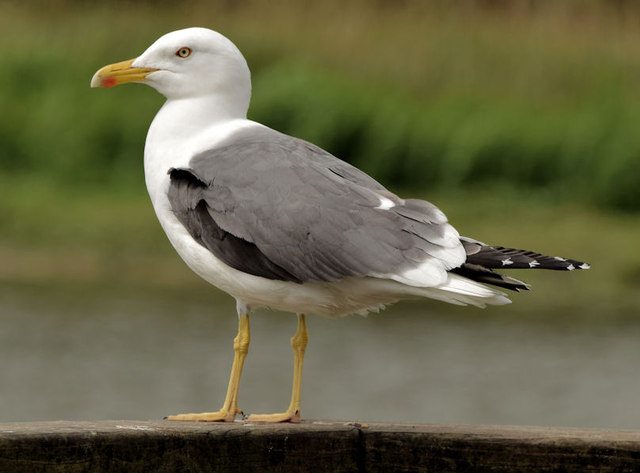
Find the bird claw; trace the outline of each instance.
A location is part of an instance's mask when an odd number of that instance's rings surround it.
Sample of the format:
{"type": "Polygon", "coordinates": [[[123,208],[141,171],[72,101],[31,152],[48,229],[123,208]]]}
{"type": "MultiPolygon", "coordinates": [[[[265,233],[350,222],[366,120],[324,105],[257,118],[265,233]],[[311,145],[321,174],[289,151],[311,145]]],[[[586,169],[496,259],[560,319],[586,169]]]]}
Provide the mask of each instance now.
{"type": "Polygon", "coordinates": [[[220,410],[216,412],[195,413],[172,415],[164,417],[165,420],[176,421],[210,422],[232,422],[235,420],[236,414],[242,411],[232,412],[220,410]]]}
{"type": "Polygon", "coordinates": [[[269,414],[252,414],[245,418],[246,421],[252,423],[282,423],[286,422],[291,423],[301,423],[301,416],[299,410],[295,411],[288,411],[283,413],[269,414]]]}

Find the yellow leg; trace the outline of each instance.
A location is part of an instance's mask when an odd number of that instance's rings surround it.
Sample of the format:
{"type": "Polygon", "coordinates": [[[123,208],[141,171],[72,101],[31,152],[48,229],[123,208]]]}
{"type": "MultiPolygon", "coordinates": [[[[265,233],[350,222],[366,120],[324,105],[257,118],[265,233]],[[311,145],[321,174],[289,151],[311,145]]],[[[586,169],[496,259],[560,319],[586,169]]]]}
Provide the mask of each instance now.
{"type": "Polygon", "coordinates": [[[280,422],[290,422],[295,423],[300,422],[301,418],[300,412],[301,396],[301,387],[303,366],[305,350],[308,342],[308,337],[305,318],[305,314],[298,314],[298,322],[296,334],[291,338],[291,345],[294,351],[294,369],[291,401],[288,408],[285,412],[276,414],[261,414],[248,416],[248,422],[269,422],[273,423],[280,422]]]}
{"type": "Polygon", "coordinates": [[[234,340],[234,352],[235,352],[230,379],[226,396],[223,406],[219,411],[215,412],[197,413],[183,414],[168,416],[167,420],[192,421],[219,421],[230,422],[234,421],[236,414],[241,413],[238,407],[238,396],[239,384],[245,359],[247,354],[250,341],[249,322],[248,315],[240,315],[238,333],[234,340]]]}

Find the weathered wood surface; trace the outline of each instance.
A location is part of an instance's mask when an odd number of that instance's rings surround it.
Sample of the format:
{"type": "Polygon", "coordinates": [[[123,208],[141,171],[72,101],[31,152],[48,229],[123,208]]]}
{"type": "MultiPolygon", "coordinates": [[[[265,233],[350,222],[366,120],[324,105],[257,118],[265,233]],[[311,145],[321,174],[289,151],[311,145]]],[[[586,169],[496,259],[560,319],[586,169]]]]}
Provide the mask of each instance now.
{"type": "Polygon", "coordinates": [[[423,424],[415,425],[371,423],[365,424],[331,421],[309,421],[296,425],[260,425],[243,423],[213,424],[160,421],[100,421],[83,422],[0,423],[0,472],[300,472],[537,472],[640,472],[640,432],[526,427],[423,424]]]}

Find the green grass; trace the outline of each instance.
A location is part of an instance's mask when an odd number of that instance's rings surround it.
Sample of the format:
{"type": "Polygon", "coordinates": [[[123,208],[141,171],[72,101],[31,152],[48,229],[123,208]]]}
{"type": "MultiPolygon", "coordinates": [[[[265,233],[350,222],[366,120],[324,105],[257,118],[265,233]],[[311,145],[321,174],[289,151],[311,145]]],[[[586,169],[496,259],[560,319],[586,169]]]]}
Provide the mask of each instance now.
{"type": "Polygon", "coordinates": [[[172,29],[195,24],[217,28],[232,38],[246,54],[254,74],[254,97],[249,116],[281,130],[313,141],[391,184],[416,189],[445,189],[481,184],[497,184],[618,209],[640,210],[640,136],[635,127],[640,120],[640,59],[640,40],[634,23],[604,2],[575,2],[559,6],[549,2],[527,9],[514,0],[513,7],[487,11],[475,2],[407,2],[403,7],[365,2],[276,3],[246,2],[233,7],[192,1],[177,8],[168,3],[93,5],[77,2],[37,2],[30,7],[0,2],[0,35],[5,51],[0,71],[0,173],[10,176],[36,175],[59,182],[120,189],[138,186],[144,134],[162,100],[155,92],[139,85],[109,90],[90,90],[87,85],[93,72],[103,64],[135,56],[161,34],[172,29]]]}

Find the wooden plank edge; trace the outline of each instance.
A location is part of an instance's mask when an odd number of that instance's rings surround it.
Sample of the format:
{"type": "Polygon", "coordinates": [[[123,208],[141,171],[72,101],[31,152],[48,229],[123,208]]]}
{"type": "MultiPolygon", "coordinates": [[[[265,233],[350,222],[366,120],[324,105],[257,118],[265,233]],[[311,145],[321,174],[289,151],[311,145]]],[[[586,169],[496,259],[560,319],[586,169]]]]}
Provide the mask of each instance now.
{"type": "Polygon", "coordinates": [[[432,471],[444,472],[475,471],[481,472],[640,471],[640,431],[539,427],[377,423],[373,422],[307,421],[300,424],[263,425],[240,422],[221,424],[160,421],[124,421],[0,423],[0,472],[42,471],[62,472],[161,471],[291,471],[304,472],[319,471],[367,473],[388,471],[409,472],[432,471]]]}

